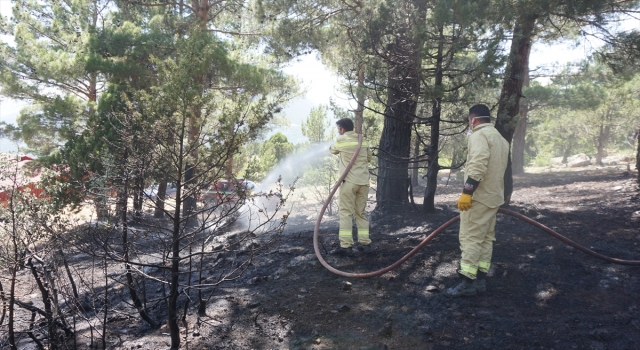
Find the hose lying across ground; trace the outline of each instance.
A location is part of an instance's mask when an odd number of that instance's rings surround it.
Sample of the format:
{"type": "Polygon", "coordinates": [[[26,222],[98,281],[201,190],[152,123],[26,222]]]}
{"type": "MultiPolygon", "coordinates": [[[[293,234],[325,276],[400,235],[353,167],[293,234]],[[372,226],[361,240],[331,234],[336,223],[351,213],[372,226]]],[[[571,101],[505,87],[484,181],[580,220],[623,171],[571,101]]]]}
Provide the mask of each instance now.
{"type": "MultiPolygon", "coordinates": [[[[341,276],[355,278],[367,278],[381,275],[396,268],[407,260],[430,242],[434,237],[459,220],[459,216],[454,217],[433,231],[418,245],[398,261],[387,267],[376,271],[364,273],[351,273],[338,270],[327,263],[322,256],[320,252],[318,239],[319,229],[323,216],[330,201],[350,170],[358,155],[362,144],[362,136],[360,133],[358,145],[350,162],[330,193],[328,198],[318,216],[314,231],[313,242],[315,254],[322,265],[327,269],[333,273],[341,276]]],[[[577,243],[542,224],[518,213],[502,208],[497,211],[503,214],[509,215],[517,218],[538,228],[565,243],[591,256],[616,264],[636,266],[640,266],[640,260],[627,260],[609,257],[596,252],[577,243]]]]}

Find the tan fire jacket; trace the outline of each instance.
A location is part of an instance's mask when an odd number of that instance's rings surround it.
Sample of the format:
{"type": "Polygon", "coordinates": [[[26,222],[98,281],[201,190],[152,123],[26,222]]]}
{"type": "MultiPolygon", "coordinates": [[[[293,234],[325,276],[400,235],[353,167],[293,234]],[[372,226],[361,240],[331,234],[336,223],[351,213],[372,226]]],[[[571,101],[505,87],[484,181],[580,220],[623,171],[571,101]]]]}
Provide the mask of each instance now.
{"type": "MultiPolygon", "coordinates": [[[[340,166],[339,167],[340,174],[342,174],[349,163],[358,145],[358,135],[353,131],[348,131],[336,138],[336,142],[330,147],[330,152],[333,154],[339,154],[340,157],[339,162],[340,166]]],[[[369,185],[369,178],[368,165],[371,158],[371,150],[367,141],[363,140],[360,152],[349,173],[346,177],[345,181],[359,185],[369,185]]]]}
{"type": "Polygon", "coordinates": [[[483,123],[475,127],[468,141],[468,152],[465,170],[465,183],[468,176],[480,182],[472,197],[474,201],[478,201],[489,207],[494,208],[504,204],[504,175],[507,165],[509,153],[509,144],[501,135],[491,123],[483,123]]]}

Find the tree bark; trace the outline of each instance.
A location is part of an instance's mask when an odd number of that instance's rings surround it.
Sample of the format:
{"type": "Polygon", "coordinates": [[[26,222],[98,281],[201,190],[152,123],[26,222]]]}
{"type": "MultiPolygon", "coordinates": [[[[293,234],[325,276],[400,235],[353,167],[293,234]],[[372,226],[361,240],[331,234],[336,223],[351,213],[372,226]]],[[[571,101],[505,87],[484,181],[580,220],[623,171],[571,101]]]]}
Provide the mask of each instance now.
{"type": "Polygon", "coordinates": [[[605,124],[607,120],[606,116],[602,116],[602,123],[600,126],[598,135],[596,139],[596,145],[597,151],[595,163],[596,165],[603,166],[602,158],[604,158],[605,148],[608,142],[610,134],[610,126],[605,124]]]}
{"type": "Polygon", "coordinates": [[[44,346],[40,340],[35,336],[33,332],[35,321],[36,316],[37,312],[33,311],[31,313],[31,318],[29,322],[29,328],[27,332],[26,331],[27,334],[33,341],[36,345],[39,350],[45,350],[44,346]]]}
{"type": "MultiPolygon", "coordinates": [[[[438,174],[440,169],[439,160],[439,144],[440,130],[441,104],[442,98],[438,96],[432,100],[432,115],[430,119],[430,143],[427,152],[428,160],[427,185],[425,191],[423,210],[427,213],[435,212],[435,195],[437,186],[438,174]]],[[[444,37],[442,25],[439,29],[439,35],[440,35],[436,60],[434,91],[443,85],[443,63],[444,59],[443,55],[444,37]]]]}
{"type": "Polygon", "coordinates": [[[2,301],[2,312],[0,318],[0,325],[4,324],[4,320],[6,315],[7,307],[7,301],[5,297],[4,292],[3,286],[1,280],[0,281],[0,298],[2,301]]]}
{"type": "Polygon", "coordinates": [[[408,177],[408,162],[411,146],[412,123],[415,116],[419,91],[419,80],[420,54],[417,45],[404,42],[389,46],[391,58],[388,63],[388,75],[387,102],[384,114],[384,123],[379,145],[378,160],[377,190],[376,194],[377,206],[376,210],[383,212],[394,206],[402,206],[408,204],[408,189],[406,181],[408,177]]]}
{"type": "Polygon", "coordinates": [[[354,112],[355,120],[355,132],[358,134],[362,134],[363,115],[365,99],[364,72],[365,67],[363,63],[358,64],[358,84],[356,92],[356,96],[358,105],[354,112]]]}
{"type": "MultiPolygon", "coordinates": [[[[525,78],[532,43],[533,33],[537,16],[534,14],[526,14],[518,17],[515,22],[512,43],[504,81],[498,106],[497,119],[495,127],[508,142],[511,145],[514,133],[519,120],[519,104],[522,93],[522,89],[525,78]]],[[[504,178],[504,191],[505,205],[509,204],[513,190],[513,183],[511,153],[511,148],[509,156],[507,167],[504,178]]]]}
{"type": "MultiPolygon", "coordinates": [[[[128,247],[124,257],[125,261],[126,276],[127,282],[127,287],[133,303],[142,319],[150,325],[154,329],[158,328],[159,324],[157,323],[150,317],[142,303],[135,288],[134,280],[131,271],[131,267],[127,262],[129,258],[128,253],[128,247]]],[[[124,226],[123,231],[123,245],[128,245],[126,238],[127,234],[126,232],[127,228],[126,227],[127,225],[125,221],[123,225],[124,226]]]]}
{"type": "Polygon", "coordinates": [[[105,254],[103,258],[103,265],[104,287],[104,307],[103,305],[104,311],[102,317],[103,317],[102,321],[102,325],[101,342],[103,346],[103,350],[107,350],[107,320],[109,308],[109,299],[108,295],[110,289],[109,286],[109,277],[108,270],[107,255],[105,254]]]}
{"type": "Polygon", "coordinates": [[[134,207],[134,215],[136,219],[139,219],[142,215],[144,196],[144,190],[143,186],[144,182],[144,178],[141,173],[135,180],[134,183],[134,199],[133,203],[134,207]]]}
{"type": "Polygon", "coordinates": [[[413,166],[411,178],[412,187],[415,188],[419,185],[419,167],[420,163],[417,158],[420,154],[420,141],[418,137],[418,135],[416,135],[416,137],[414,141],[413,149],[413,157],[416,157],[415,161],[412,166],[413,166]]]}
{"type": "Polygon", "coordinates": [[[638,170],[638,184],[640,184],[640,127],[636,132],[636,140],[638,141],[637,144],[638,146],[636,150],[636,170],[638,170]]]}
{"type": "Polygon", "coordinates": [[[11,238],[13,258],[12,265],[10,268],[10,280],[8,308],[8,343],[11,350],[17,350],[15,331],[15,320],[14,316],[16,299],[15,296],[16,291],[17,271],[20,264],[18,258],[19,254],[18,249],[18,234],[17,221],[13,199],[13,194],[9,198],[9,209],[11,213],[11,238]]]}
{"type": "MultiPolygon", "coordinates": [[[[173,220],[171,251],[171,274],[169,286],[169,294],[167,299],[168,317],[167,323],[169,327],[171,343],[170,350],[179,350],[180,346],[180,331],[178,321],[178,312],[177,308],[179,293],[178,287],[179,283],[180,250],[181,240],[181,207],[183,204],[183,195],[182,191],[185,186],[181,183],[182,175],[187,180],[192,178],[187,173],[190,171],[189,166],[184,163],[184,157],[178,157],[178,170],[176,186],[175,205],[173,220]],[[186,172],[182,169],[186,166],[186,172]]],[[[179,140],[179,146],[177,147],[182,153],[185,148],[184,139],[182,136],[179,140]]],[[[183,119],[182,125],[184,131],[185,122],[183,119]]]]}
{"type": "MultiPolygon", "coordinates": [[[[123,169],[122,189],[121,190],[123,195],[118,199],[121,201],[118,206],[120,210],[122,229],[121,236],[121,240],[123,252],[123,258],[125,265],[125,275],[127,282],[127,287],[133,303],[142,319],[146,322],[153,328],[157,328],[158,324],[149,316],[140,299],[135,288],[134,281],[129,262],[129,253],[127,213],[128,205],[128,188],[129,184],[128,171],[123,169]]],[[[128,155],[126,151],[123,160],[124,166],[127,166],[128,155]]]]}
{"type": "Polygon", "coordinates": [[[165,203],[167,186],[167,182],[168,181],[164,180],[158,184],[158,188],[156,196],[156,205],[154,213],[154,218],[160,218],[164,217],[165,203]]]}
{"type": "Polygon", "coordinates": [[[97,220],[104,220],[108,219],[109,214],[109,210],[106,199],[106,189],[99,189],[99,194],[95,195],[94,202],[95,211],[97,220]]]}
{"type": "MultiPolygon", "coordinates": [[[[512,147],[512,165],[513,175],[524,174],[524,157],[527,125],[529,106],[528,101],[524,100],[520,105],[520,120],[519,120],[514,133],[512,147]]],[[[529,87],[529,63],[527,60],[527,66],[525,70],[525,78],[523,83],[523,87],[529,87]]]]}
{"type": "Polygon", "coordinates": [[[49,291],[45,286],[38,274],[31,258],[28,258],[28,265],[37,284],[39,290],[41,294],[43,305],[44,303],[45,318],[47,323],[49,343],[49,349],[54,350],[58,348],[57,331],[56,322],[55,324],[53,309],[51,301],[52,297],[49,291]]]}
{"type": "Polygon", "coordinates": [[[596,154],[595,165],[602,166],[603,150],[604,152],[603,141],[603,125],[600,125],[599,135],[595,137],[596,150],[596,154]]]}
{"type": "MultiPolygon", "coordinates": [[[[199,126],[202,116],[202,111],[199,105],[192,108],[192,115],[188,121],[188,148],[198,142],[199,132],[199,126]]],[[[186,189],[194,189],[197,172],[195,166],[198,162],[198,155],[194,147],[190,155],[193,166],[189,166],[189,161],[186,166],[184,185],[186,189]]],[[[200,27],[204,30],[207,28],[209,11],[209,0],[201,0],[192,2],[200,27]]],[[[183,217],[187,219],[189,224],[195,224],[195,218],[192,214],[196,211],[196,201],[195,192],[191,191],[189,196],[183,198],[183,217]]],[[[230,155],[225,166],[225,177],[229,180],[233,180],[233,155],[229,153],[230,155]]],[[[202,86],[201,97],[204,93],[205,87],[205,80],[202,74],[192,77],[198,85],[202,86]]]]}
{"type": "Polygon", "coordinates": [[[171,345],[170,350],[179,350],[180,346],[180,332],[178,322],[177,304],[179,293],[178,289],[179,279],[180,247],[181,238],[180,235],[180,199],[180,189],[178,186],[178,192],[176,195],[176,207],[173,222],[173,231],[171,269],[170,288],[168,302],[168,323],[170,331],[171,345]]]}
{"type": "Polygon", "coordinates": [[[524,173],[524,165],[525,141],[527,126],[527,119],[528,109],[525,103],[521,108],[520,119],[516,127],[514,134],[514,138],[512,144],[512,171],[513,175],[518,175],[524,173]]]}

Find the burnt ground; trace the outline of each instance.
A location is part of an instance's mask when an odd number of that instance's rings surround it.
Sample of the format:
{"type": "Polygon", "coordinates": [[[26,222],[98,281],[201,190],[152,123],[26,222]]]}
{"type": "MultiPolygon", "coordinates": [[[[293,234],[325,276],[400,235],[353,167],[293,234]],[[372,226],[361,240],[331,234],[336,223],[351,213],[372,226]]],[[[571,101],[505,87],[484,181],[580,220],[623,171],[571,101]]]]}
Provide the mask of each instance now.
{"type": "MultiPolygon", "coordinates": [[[[192,309],[184,348],[197,349],[588,349],[636,349],[640,343],[640,267],[616,265],[593,258],[514,218],[499,214],[492,270],[487,280],[487,293],[473,297],[453,299],[445,297],[442,291],[456,282],[455,270],[459,256],[456,224],[437,237],[419,253],[397,269],[379,277],[364,279],[349,279],[332,274],[320,265],[313,253],[312,240],[314,221],[293,212],[290,225],[274,249],[257,258],[243,277],[218,289],[207,309],[207,316],[197,320],[192,309]]],[[[516,187],[511,208],[600,253],[624,259],[640,259],[640,193],[633,172],[612,168],[524,175],[515,178],[516,187]]],[[[371,229],[375,250],[352,257],[325,256],[329,263],[342,270],[356,272],[376,270],[391,264],[408,252],[434,229],[456,215],[455,204],[459,191],[459,183],[438,188],[437,212],[432,214],[408,210],[384,217],[373,217],[371,229]]],[[[114,335],[112,347],[116,349],[164,349],[169,345],[168,327],[153,331],[140,321],[133,310],[128,310],[129,316],[109,324],[114,335]]],[[[337,246],[337,223],[330,219],[321,229],[321,240],[327,250],[337,246]]],[[[154,313],[161,314],[162,305],[154,313]]]]}

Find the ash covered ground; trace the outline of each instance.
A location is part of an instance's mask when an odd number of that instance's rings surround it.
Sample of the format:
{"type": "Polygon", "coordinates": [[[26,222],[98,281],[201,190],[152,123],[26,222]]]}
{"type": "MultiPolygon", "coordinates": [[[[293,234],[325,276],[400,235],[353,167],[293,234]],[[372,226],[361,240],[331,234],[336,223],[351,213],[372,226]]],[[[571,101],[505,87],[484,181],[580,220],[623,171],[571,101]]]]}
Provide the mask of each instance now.
{"type": "MultiPolygon", "coordinates": [[[[492,270],[487,280],[487,293],[473,297],[449,299],[441,292],[456,281],[456,270],[459,253],[456,224],[437,237],[419,253],[397,269],[379,277],[364,279],[350,279],[334,275],[321,266],[315,257],[312,244],[314,218],[312,214],[293,211],[286,229],[276,246],[257,258],[242,277],[217,289],[203,317],[197,318],[195,310],[189,310],[183,344],[185,349],[578,349],[635,349],[640,342],[640,267],[616,265],[593,258],[514,218],[499,214],[492,270]]],[[[516,187],[510,209],[519,212],[600,253],[624,259],[640,259],[640,192],[633,173],[615,167],[577,171],[530,174],[515,177],[516,187]]],[[[375,250],[352,257],[335,257],[325,252],[337,246],[337,222],[334,217],[323,222],[320,237],[327,261],[338,269],[354,272],[366,272],[388,266],[407,253],[434,229],[456,215],[455,202],[459,193],[459,183],[438,188],[437,213],[427,214],[409,209],[384,217],[373,217],[371,229],[375,250]]],[[[153,330],[141,321],[134,310],[122,310],[123,316],[109,324],[113,349],[163,349],[169,346],[168,327],[153,330]]],[[[160,316],[164,312],[160,303],[151,313],[160,316]]]]}

